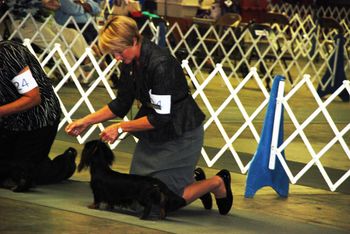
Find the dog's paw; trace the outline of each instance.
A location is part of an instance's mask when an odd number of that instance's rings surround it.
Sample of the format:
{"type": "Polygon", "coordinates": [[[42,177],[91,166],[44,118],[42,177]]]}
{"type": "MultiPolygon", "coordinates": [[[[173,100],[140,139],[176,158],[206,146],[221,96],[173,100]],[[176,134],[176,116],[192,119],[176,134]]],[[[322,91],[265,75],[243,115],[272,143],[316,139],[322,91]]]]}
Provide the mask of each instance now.
{"type": "Polygon", "coordinates": [[[99,209],[99,204],[91,203],[93,204],[88,205],[87,207],[90,209],[99,209]]]}
{"type": "Polygon", "coordinates": [[[9,178],[5,179],[1,185],[1,187],[8,189],[12,189],[11,190],[15,187],[16,187],[16,183],[15,182],[12,178],[9,178]]]}
{"type": "Polygon", "coordinates": [[[17,186],[15,186],[10,189],[14,192],[24,192],[29,190],[32,186],[31,181],[27,179],[21,178],[17,184],[15,185],[17,186]]]}
{"type": "Polygon", "coordinates": [[[149,218],[151,211],[152,206],[148,206],[150,205],[146,206],[145,206],[143,211],[140,217],[140,219],[145,220],[149,218]]]}
{"type": "Polygon", "coordinates": [[[147,214],[142,214],[140,217],[141,220],[147,220],[149,217],[149,215],[147,214]]]}
{"type": "Polygon", "coordinates": [[[114,205],[112,204],[107,204],[106,209],[108,211],[112,211],[114,207],[114,205]]]}
{"type": "Polygon", "coordinates": [[[161,208],[160,210],[160,214],[159,219],[163,220],[164,219],[166,218],[166,212],[165,208],[161,208]]]}

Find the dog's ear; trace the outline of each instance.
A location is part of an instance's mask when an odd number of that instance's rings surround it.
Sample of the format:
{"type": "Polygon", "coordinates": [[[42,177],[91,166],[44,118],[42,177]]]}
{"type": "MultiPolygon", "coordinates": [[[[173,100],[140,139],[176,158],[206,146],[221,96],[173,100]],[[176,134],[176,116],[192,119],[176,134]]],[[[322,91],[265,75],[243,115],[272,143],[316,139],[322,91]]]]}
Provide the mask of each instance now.
{"type": "Polygon", "coordinates": [[[101,141],[99,143],[100,146],[99,147],[102,151],[103,156],[104,156],[105,161],[106,159],[107,164],[111,166],[112,165],[115,158],[114,154],[113,152],[107,144],[101,141]]]}
{"type": "Polygon", "coordinates": [[[87,142],[84,147],[82,153],[80,162],[77,168],[78,172],[79,172],[85,168],[89,167],[90,166],[93,155],[95,154],[98,149],[98,145],[99,141],[97,140],[93,140],[88,142],[87,142]]]}

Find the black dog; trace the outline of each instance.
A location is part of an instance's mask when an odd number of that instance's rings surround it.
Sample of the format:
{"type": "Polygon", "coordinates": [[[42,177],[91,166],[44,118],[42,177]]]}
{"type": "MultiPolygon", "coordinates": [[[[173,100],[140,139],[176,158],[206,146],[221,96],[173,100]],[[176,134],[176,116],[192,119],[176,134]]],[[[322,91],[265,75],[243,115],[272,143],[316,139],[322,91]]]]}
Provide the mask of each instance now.
{"type": "Polygon", "coordinates": [[[160,219],[164,219],[168,211],[173,211],[187,204],[185,200],[171,191],[164,183],[157,179],[147,176],[125,174],[114,171],[110,168],[114,160],[114,155],[110,148],[104,143],[98,140],[94,140],[85,144],[82,154],[81,160],[78,166],[79,173],[82,169],[90,167],[91,180],[90,185],[93,192],[94,200],[89,208],[99,209],[100,203],[107,203],[108,209],[112,209],[115,205],[124,206],[128,206],[137,201],[144,209],[140,218],[143,219],[149,218],[148,217],[154,204],[160,207],[160,219]]]}

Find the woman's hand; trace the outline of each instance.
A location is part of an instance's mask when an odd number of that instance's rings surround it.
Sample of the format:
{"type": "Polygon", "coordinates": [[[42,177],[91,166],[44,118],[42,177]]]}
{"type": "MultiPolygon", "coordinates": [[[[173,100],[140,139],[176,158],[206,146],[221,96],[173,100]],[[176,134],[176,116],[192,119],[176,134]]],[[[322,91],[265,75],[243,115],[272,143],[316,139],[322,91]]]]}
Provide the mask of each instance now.
{"type": "Polygon", "coordinates": [[[71,123],[66,126],[65,130],[67,134],[73,136],[77,136],[81,134],[88,126],[83,119],[79,119],[71,123]]]}
{"type": "Polygon", "coordinates": [[[42,3],[43,7],[47,8],[47,9],[56,11],[57,10],[61,7],[60,1],[58,0],[42,0],[42,3]]]}
{"type": "Polygon", "coordinates": [[[119,137],[118,128],[120,128],[120,123],[116,123],[118,124],[114,124],[107,127],[100,133],[100,139],[105,142],[111,144],[115,142],[118,138],[119,137]]]}
{"type": "Polygon", "coordinates": [[[81,134],[87,127],[94,124],[103,122],[107,120],[112,119],[116,117],[114,113],[110,110],[108,106],[107,105],[97,111],[92,113],[88,115],[69,124],[68,125],[65,129],[65,130],[69,135],[73,136],[77,136],[81,134]]]}

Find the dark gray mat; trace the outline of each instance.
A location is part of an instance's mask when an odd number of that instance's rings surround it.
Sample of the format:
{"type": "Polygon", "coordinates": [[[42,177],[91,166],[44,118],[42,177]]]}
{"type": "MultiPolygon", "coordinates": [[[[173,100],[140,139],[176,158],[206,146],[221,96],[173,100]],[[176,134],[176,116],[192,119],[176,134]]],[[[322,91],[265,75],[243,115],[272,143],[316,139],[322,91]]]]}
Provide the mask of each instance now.
{"type": "MultiPolygon", "coordinates": [[[[199,203],[193,203],[179,211],[170,214],[167,219],[162,221],[158,220],[144,221],[134,216],[102,210],[92,210],[85,207],[92,202],[92,195],[87,182],[74,181],[70,180],[59,184],[43,186],[38,187],[27,193],[14,193],[8,190],[0,189],[0,197],[7,198],[32,204],[87,215],[104,219],[111,220],[138,226],[176,233],[272,233],[278,231],[278,233],[347,233],[347,232],[321,225],[300,222],[279,216],[268,215],[270,214],[261,215],[261,212],[255,213],[244,210],[231,210],[230,214],[226,216],[219,215],[216,208],[210,211],[204,210],[199,203]]],[[[0,216],[6,217],[6,213],[2,212],[0,216]]],[[[74,230],[74,223],[72,222],[72,230],[74,230]]],[[[46,217],[50,219],[55,217],[46,217]]],[[[93,223],[88,225],[94,225],[93,223]]]]}

